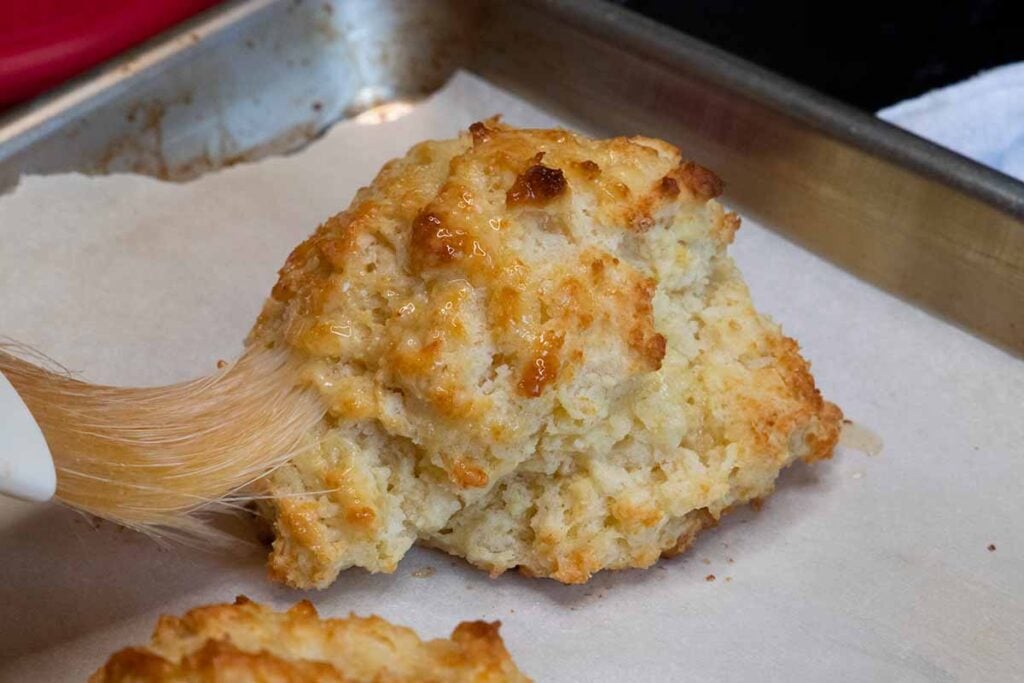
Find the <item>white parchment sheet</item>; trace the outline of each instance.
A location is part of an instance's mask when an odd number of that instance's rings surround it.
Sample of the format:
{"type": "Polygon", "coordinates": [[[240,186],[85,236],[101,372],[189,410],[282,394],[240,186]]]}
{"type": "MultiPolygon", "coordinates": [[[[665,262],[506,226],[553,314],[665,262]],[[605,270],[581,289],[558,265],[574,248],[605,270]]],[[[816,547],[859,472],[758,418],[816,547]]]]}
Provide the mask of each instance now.
{"type": "MultiPolygon", "coordinates": [[[[791,468],[761,512],[740,511],[703,536],[687,554],[645,571],[602,573],[585,586],[571,587],[510,574],[495,579],[437,551],[413,550],[391,576],[349,570],[328,590],[303,594],[268,582],[261,556],[217,557],[181,547],[161,548],[148,539],[55,507],[0,501],[0,681],[81,681],[119,647],[146,642],[157,617],[243,594],[282,607],[307,597],[327,616],[376,613],[430,637],[447,635],[460,619],[501,619],[507,645],[525,672],[541,681],[768,680],[1011,680],[1024,673],[1024,363],[840,271],[760,227],[746,221],[733,249],[758,305],[801,342],[824,394],[885,439],[884,453],[874,458],[843,448],[831,462],[791,468]]],[[[382,125],[340,124],[301,153],[224,170],[181,185],[130,175],[95,178],[72,175],[25,178],[13,193],[0,199],[0,333],[36,346],[93,381],[128,384],[169,382],[202,374],[236,354],[287,253],[325,218],[345,207],[358,186],[368,183],[382,164],[421,139],[446,137],[497,111],[517,125],[550,126],[554,119],[468,75],[458,75],[444,90],[403,118],[382,125]]]]}

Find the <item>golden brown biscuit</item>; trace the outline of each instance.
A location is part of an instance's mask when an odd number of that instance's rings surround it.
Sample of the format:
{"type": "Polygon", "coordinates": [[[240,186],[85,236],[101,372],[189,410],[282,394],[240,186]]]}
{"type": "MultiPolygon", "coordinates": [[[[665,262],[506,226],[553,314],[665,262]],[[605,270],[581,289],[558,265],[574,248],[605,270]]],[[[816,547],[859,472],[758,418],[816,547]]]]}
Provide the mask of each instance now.
{"type": "Polygon", "coordinates": [[[311,603],[303,601],[281,614],[240,596],[234,604],[211,605],[191,610],[182,617],[161,616],[148,647],[125,649],[113,655],[90,679],[90,683],[287,683],[310,682],[325,683],[394,682],[451,682],[496,683],[529,681],[514,665],[498,633],[500,622],[464,622],[457,627],[449,640],[422,641],[411,629],[393,625],[378,617],[334,619],[320,619],[311,603]]]}
{"type": "Polygon", "coordinates": [[[714,201],[723,184],[712,172],[682,158],[675,146],[645,137],[593,140],[561,130],[518,130],[488,120],[457,139],[418,144],[403,158],[388,162],[371,185],[359,191],[349,209],[330,219],[291,254],[252,334],[254,342],[289,346],[304,359],[303,379],[318,390],[330,412],[309,441],[309,449],[260,483],[271,498],[264,506],[277,534],[270,560],[271,576],[297,587],[324,587],[350,565],[387,573],[416,541],[440,547],[496,574],[512,568],[570,583],[583,582],[600,569],[649,566],[665,553],[676,552],[727,508],[769,495],[780,469],[797,459],[828,458],[838,437],[841,412],[821,398],[796,344],[753,308],[744,282],[726,252],[740,221],[714,201]]]}

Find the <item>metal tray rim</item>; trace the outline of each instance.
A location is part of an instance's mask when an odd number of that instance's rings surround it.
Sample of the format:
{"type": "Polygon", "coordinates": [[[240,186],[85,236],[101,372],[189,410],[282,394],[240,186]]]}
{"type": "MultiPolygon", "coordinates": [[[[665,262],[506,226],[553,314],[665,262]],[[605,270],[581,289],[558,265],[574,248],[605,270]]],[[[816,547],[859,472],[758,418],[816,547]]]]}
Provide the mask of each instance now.
{"type": "MultiPolygon", "coordinates": [[[[1024,183],[1016,179],[698,39],[605,0],[540,0],[550,11],[605,39],[611,37],[637,54],[671,68],[685,64],[688,69],[846,143],[965,192],[1019,218],[1024,218],[1024,183]]],[[[214,7],[104,63],[52,91],[0,115],[0,162],[60,127],[62,123],[110,99],[144,79],[149,67],[182,57],[206,38],[236,28],[281,0],[233,0],[214,7]]]]}
{"type": "Polygon", "coordinates": [[[779,111],[857,148],[961,190],[1019,218],[1024,218],[1024,182],[975,161],[965,156],[673,28],[661,24],[638,13],[603,0],[595,3],[584,0],[539,0],[554,12],[603,38],[612,37],[636,53],[671,68],[684,64],[686,68],[775,110],[779,111]]]}

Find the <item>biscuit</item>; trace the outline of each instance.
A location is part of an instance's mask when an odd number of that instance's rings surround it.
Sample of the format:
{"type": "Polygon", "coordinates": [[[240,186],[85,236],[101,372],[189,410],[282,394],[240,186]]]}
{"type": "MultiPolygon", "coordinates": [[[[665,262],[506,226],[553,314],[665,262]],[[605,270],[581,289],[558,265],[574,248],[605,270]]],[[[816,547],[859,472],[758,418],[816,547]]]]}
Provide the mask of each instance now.
{"type": "Polygon", "coordinates": [[[376,616],[321,620],[312,604],[304,600],[285,612],[277,612],[239,596],[235,603],[206,606],[191,610],[182,617],[161,616],[148,646],[127,648],[116,653],[89,679],[90,683],[183,683],[205,681],[235,681],[354,683],[363,681],[501,683],[528,682],[512,661],[498,633],[500,623],[465,622],[458,625],[450,638],[423,642],[411,629],[394,625],[376,616]]]}
{"type": "Polygon", "coordinates": [[[828,458],[838,437],[842,413],[821,397],[796,344],[753,308],[748,291],[726,250],[740,222],[714,200],[723,182],[664,142],[642,137],[594,140],[562,130],[519,130],[490,119],[453,140],[424,142],[385,166],[370,186],[359,190],[349,209],[329,219],[289,256],[249,342],[287,346],[303,360],[301,380],[318,391],[329,412],[300,455],[259,482],[262,506],[276,533],[269,564],[272,577],[296,587],[327,587],[348,566],[389,573],[416,541],[441,548],[495,574],[509,569],[578,584],[599,570],[649,566],[664,554],[676,552],[727,509],[769,495],[780,470],[794,461],[828,458]]]}

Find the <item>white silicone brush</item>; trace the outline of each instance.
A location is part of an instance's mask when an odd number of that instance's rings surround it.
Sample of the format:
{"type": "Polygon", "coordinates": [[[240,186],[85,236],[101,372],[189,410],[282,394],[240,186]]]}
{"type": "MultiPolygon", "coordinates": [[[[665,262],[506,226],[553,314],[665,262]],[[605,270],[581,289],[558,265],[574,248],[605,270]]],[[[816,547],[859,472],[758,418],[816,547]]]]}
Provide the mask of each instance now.
{"type": "Polygon", "coordinates": [[[0,493],[29,501],[42,502],[51,499],[56,489],[56,475],[53,462],[43,435],[29,410],[8,380],[0,373],[0,493]]]}

